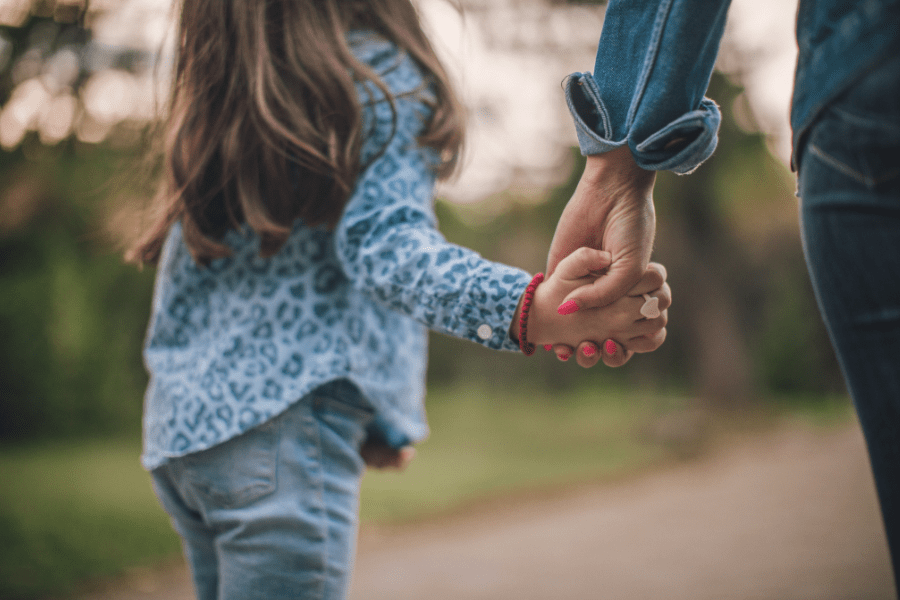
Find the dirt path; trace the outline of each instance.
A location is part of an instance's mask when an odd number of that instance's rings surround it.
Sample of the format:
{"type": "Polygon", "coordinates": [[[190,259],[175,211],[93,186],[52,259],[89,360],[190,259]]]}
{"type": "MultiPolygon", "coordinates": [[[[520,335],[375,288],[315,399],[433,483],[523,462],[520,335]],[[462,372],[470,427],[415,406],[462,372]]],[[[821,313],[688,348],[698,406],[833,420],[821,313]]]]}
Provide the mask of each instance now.
{"type": "MultiPolygon", "coordinates": [[[[362,531],[352,600],[458,600],[636,599],[699,600],[886,600],[895,598],[886,548],[861,434],[856,426],[825,434],[798,427],[789,427],[702,460],[612,485],[587,487],[558,498],[487,507],[452,519],[391,530],[367,528],[362,531]]],[[[137,573],[109,593],[89,595],[84,600],[188,600],[192,597],[183,567],[159,573],[137,573]]]]}

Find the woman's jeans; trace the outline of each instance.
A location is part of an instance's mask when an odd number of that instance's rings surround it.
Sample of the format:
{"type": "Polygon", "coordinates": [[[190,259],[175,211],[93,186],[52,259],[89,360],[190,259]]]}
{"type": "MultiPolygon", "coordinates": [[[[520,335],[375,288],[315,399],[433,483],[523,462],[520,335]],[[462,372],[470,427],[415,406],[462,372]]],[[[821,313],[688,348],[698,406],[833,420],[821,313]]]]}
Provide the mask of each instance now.
{"type": "Polygon", "coordinates": [[[326,385],[300,400],[283,414],[246,433],[210,449],[167,462],[152,473],[156,493],[183,541],[184,551],[192,573],[199,600],[342,599],[347,595],[357,533],[359,484],[364,466],[358,450],[373,415],[352,386],[338,382],[326,385]]]}
{"type": "Polygon", "coordinates": [[[895,578],[900,578],[900,52],[896,52],[867,73],[827,107],[802,144],[799,186],[804,246],[817,299],[865,434],[893,563],[895,578]]]}

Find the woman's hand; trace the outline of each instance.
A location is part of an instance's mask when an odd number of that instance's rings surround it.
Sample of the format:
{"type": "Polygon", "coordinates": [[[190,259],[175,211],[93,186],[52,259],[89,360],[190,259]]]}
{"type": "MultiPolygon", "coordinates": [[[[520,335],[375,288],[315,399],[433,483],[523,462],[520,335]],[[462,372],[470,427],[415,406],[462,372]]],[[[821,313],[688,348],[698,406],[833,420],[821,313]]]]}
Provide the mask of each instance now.
{"type": "Polygon", "coordinates": [[[591,285],[574,290],[565,301],[573,301],[577,306],[594,308],[604,306],[620,298],[639,281],[649,262],[655,235],[655,214],[652,196],[656,172],[642,170],[635,162],[628,145],[614,151],[587,157],[585,168],[575,192],[563,211],[557,226],[548,255],[547,274],[552,275],[560,262],[580,246],[610,251],[612,262],[605,277],[599,278],[591,285]]]}

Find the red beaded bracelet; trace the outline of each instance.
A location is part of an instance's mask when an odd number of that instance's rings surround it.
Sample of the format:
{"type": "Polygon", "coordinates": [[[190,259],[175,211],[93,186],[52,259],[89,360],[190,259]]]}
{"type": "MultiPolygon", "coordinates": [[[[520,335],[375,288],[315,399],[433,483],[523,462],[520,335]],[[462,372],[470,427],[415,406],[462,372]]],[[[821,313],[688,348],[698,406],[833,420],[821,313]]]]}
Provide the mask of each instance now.
{"type": "Polygon", "coordinates": [[[519,345],[522,352],[527,356],[531,356],[535,351],[535,344],[527,342],[527,321],[534,293],[537,287],[544,279],[544,273],[537,273],[534,277],[524,292],[522,308],[520,313],[519,326],[519,345]]]}

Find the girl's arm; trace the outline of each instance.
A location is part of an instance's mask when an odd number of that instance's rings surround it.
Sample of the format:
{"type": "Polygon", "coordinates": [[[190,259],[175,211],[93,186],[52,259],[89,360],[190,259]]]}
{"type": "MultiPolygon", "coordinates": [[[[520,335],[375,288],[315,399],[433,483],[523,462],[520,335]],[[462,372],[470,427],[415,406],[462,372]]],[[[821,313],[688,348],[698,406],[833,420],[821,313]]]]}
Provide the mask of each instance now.
{"type": "MultiPolygon", "coordinates": [[[[410,95],[396,99],[397,127],[389,144],[366,169],[346,207],[336,233],[338,255],[350,280],[380,302],[413,318],[433,330],[502,350],[517,350],[519,344],[509,336],[509,328],[515,316],[519,299],[532,277],[521,269],[486,260],[474,251],[447,242],[438,230],[433,207],[434,178],[430,170],[431,152],[418,146],[415,139],[427,114],[426,104],[410,95]]],[[[386,139],[392,127],[390,108],[385,101],[370,107],[374,118],[373,139],[386,139]]]]}
{"type": "MultiPolygon", "coordinates": [[[[430,168],[434,153],[419,146],[416,139],[428,114],[427,104],[414,94],[399,95],[395,101],[396,121],[387,101],[370,104],[367,109],[373,128],[363,156],[374,157],[360,177],[336,231],[336,249],[349,280],[383,304],[413,318],[433,330],[481,344],[494,349],[518,350],[518,304],[532,276],[521,269],[486,260],[472,250],[447,242],[437,228],[433,205],[434,178],[430,168]]],[[[597,273],[610,265],[609,253],[585,249],[570,260],[568,268],[537,288],[542,307],[546,298],[557,302],[551,309],[541,309],[534,332],[542,343],[576,343],[586,339],[607,339],[603,335],[611,330],[605,320],[609,314],[586,310],[575,316],[563,317],[555,312],[559,302],[578,287],[593,282],[597,273]]],[[[402,79],[404,72],[418,74],[407,58],[391,74],[402,79]]],[[[408,80],[406,90],[421,87],[408,80]]]]}

